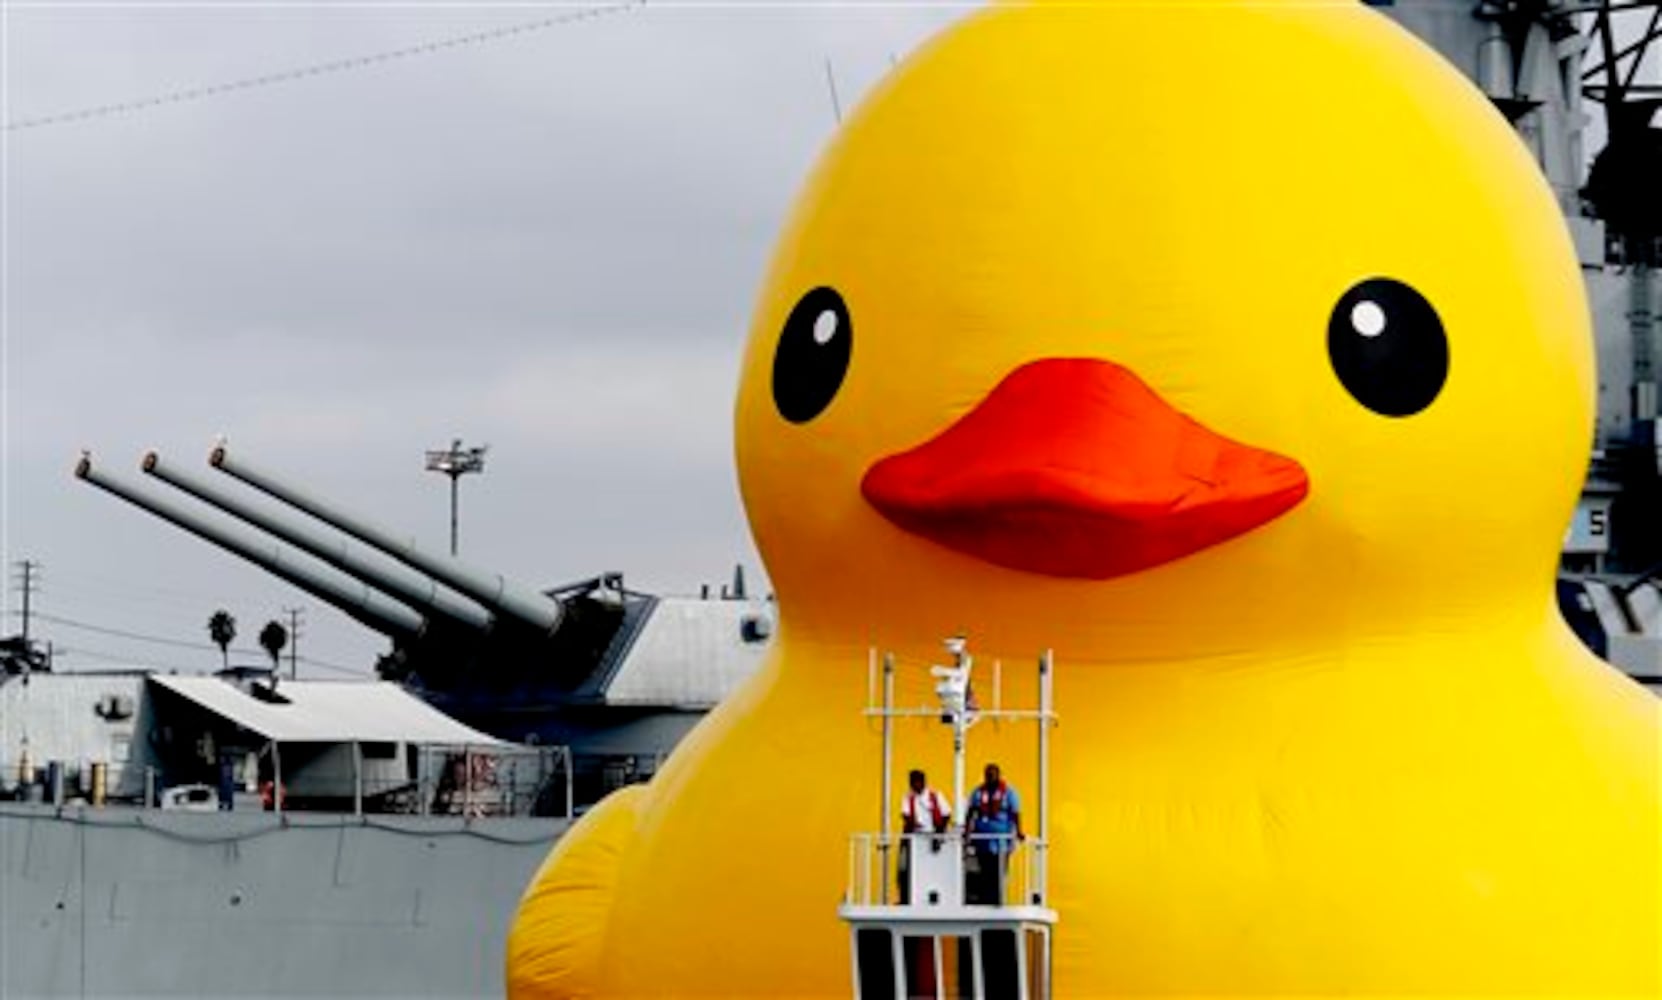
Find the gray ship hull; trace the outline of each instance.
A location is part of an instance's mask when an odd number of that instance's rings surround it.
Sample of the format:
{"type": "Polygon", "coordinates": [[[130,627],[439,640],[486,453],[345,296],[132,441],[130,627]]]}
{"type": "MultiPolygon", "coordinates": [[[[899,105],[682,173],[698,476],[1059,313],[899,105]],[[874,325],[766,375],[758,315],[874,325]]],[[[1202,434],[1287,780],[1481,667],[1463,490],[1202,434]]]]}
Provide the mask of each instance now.
{"type": "Polygon", "coordinates": [[[188,813],[118,808],[90,809],[0,804],[0,997],[257,996],[284,997],[501,997],[505,938],[520,893],[567,823],[566,819],[367,816],[249,813],[188,813]]]}

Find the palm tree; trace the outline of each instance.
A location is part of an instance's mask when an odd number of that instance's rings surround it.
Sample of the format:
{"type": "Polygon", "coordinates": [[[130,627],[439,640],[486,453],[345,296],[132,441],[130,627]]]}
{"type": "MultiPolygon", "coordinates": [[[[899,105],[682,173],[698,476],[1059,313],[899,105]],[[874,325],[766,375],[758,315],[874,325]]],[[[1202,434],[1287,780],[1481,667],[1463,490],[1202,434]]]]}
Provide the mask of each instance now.
{"type": "Polygon", "coordinates": [[[288,632],[279,622],[272,620],[266,623],[259,634],[258,641],[271,658],[273,669],[273,676],[277,673],[280,653],[287,644],[288,632]]]}
{"type": "Polygon", "coordinates": [[[222,665],[228,669],[228,648],[236,635],[236,620],[227,610],[219,609],[212,614],[208,622],[208,632],[213,643],[219,647],[222,653],[222,665]]]}

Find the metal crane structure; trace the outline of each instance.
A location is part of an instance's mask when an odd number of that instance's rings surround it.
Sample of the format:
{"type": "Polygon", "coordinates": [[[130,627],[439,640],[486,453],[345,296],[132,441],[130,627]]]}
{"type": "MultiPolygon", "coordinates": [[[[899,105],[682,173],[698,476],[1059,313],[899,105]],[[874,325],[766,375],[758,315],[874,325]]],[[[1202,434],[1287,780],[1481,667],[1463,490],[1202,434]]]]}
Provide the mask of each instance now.
{"type": "Polygon", "coordinates": [[[1599,4],[1587,19],[1588,54],[1581,72],[1582,94],[1601,108],[1607,143],[1593,160],[1582,191],[1588,211],[1605,224],[1605,267],[1627,292],[1612,297],[1618,309],[1625,298],[1631,381],[1626,441],[1615,435],[1602,442],[1603,460],[1593,471],[1617,487],[1612,526],[1617,535],[1612,569],[1648,576],[1662,559],[1662,526],[1655,514],[1662,499],[1662,437],[1657,434],[1658,400],[1656,361],[1658,266],[1662,264],[1662,129],[1653,123],[1662,102],[1662,3],[1599,4]]]}
{"type": "Polygon", "coordinates": [[[1566,617],[1588,645],[1643,681],[1662,688],[1662,592],[1653,581],[1662,571],[1662,437],[1659,433],[1657,303],[1662,301],[1662,129],[1654,122],[1662,101],[1662,3],[1657,0],[1373,0],[1372,4],[1430,44],[1478,84],[1528,144],[1558,198],[1575,242],[1593,312],[1598,353],[1599,405],[1590,472],[1565,544],[1558,596],[1566,617]]]}

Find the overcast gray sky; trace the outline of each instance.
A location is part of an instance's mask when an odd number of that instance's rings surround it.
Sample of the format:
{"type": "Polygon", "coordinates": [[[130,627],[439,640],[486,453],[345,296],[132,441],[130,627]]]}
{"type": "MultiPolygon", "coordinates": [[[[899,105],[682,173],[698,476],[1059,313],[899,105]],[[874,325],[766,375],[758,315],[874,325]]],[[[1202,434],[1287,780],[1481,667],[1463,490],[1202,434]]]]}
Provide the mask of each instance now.
{"type": "MultiPolygon", "coordinates": [[[[240,619],[242,647],[286,605],[306,607],[302,655],[366,672],[385,641],[276,579],[70,477],[79,448],[130,477],[147,446],[195,466],[219,433],[240,452],[439,550],[447,541],[446,483],[422,469],[422,452],[457,437],[491,446],[486,475],[464,481],[463,554],[470,560],[540,587],[615,569],[643,590],[690,593],[742,562],[759,575],[731,471],[730,399],[751,304],[773,239],[795,189],[834,125],[824,63],[831,60],[845,108],[920,40],[968,10],[968,2],[842,4],[652,0],[644,7],[362,68],[117,115],[3,132],[6,349],[0,353],[0,554],[6,563],[0,636],[17,629],[14,560],[42,562],[35,634],[52,639],[65,668],[131,664],[206,670],[219,658],[203,646],[207,615],[222,605],[240,619]]],[[[406,48],[592,9],[578,4],[0,0],[2,119],[13,123],[406,48]]]]}
{"type": "MultiPolygon", "coordinates": [[[[485,475],[463,481],[463,556],[541,586],[613,569],[654,592],[690,592],[742,562],[758,572],[731,469],[730,401],[750,308],[772,241],[797,185],[834,125],[824,72],[829,57],[846,106],[921,40],[966,6],[679,5],[661,1],[639,9],[342,73],[127,114],[5,133],[4,559],[44,563],[36,611],[81,625],[203,644],[207,615],[221,605],[239,618],[241,647],[285,605],[307,608],[301,655],[366,671],[386,643],[316,600],[70,476],[79,449],[132,478],[145,447],[197,466],[218,433],[240,452],[431,545],[446,545],[446,482],[422,468],[423,450],[459,437],[491,446],[485,475]]],[[[562,9],[545,5],[11,4],[1,56],[8,122],[244,78],[545,18],[562,9]]],[[[210,670],[219,654],[37,620],[70,669],[128,663],[210,670]]],[[[16,631],[19,590],[8,583],[0,634],[16,631]]]]}

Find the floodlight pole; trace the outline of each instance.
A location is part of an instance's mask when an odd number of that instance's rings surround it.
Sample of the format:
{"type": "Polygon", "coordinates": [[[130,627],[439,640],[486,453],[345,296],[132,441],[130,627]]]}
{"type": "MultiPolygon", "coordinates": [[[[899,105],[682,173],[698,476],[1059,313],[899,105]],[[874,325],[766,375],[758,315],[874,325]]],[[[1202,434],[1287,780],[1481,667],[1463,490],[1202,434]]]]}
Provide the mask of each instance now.
{"type": "Polygon", "coordinates": [[[464,448],[461,439],[454,439],[448,449],[430,450],[426,453],[426,470],[442,473],[450,479],[450,553],[454,558],[458,553],[458,534],[459,478],[470,473],[482,473],[487,446],[464,448]]]}

